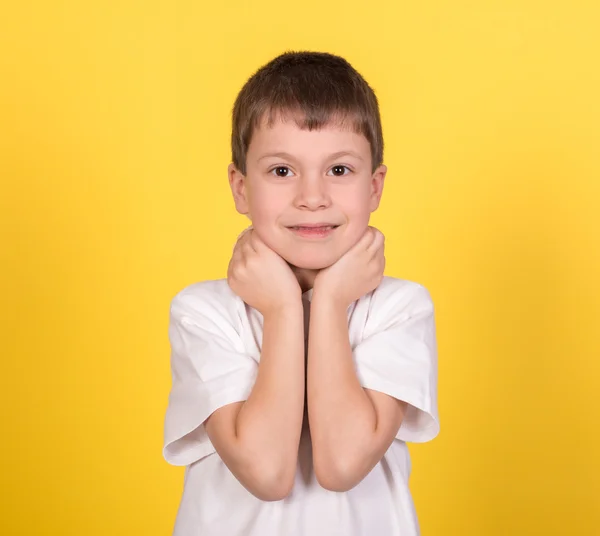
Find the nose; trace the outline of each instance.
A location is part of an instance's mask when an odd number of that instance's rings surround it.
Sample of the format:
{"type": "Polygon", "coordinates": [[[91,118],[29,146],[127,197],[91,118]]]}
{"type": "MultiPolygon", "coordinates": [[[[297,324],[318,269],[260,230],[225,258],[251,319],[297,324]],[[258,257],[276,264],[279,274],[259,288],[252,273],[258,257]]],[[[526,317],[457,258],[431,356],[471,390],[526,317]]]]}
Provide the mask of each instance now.
{"type": "Polygon", "coordinates": [[[317,175],[304,175],[298,182],[298,189],[296,199],[296,205],[301,208],[304,207],[313,210],[329,206],[331,202],[326,180],[322,177],[317,175]]]}

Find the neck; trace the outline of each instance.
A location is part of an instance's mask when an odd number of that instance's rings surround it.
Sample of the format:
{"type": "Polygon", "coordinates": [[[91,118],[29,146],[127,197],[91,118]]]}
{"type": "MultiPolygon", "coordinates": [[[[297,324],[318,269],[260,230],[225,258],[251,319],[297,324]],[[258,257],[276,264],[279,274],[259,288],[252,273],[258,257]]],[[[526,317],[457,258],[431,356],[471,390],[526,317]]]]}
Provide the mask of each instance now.
{"type": "Polygon", "coordinates": [[[295,266],[288,263],[290,267],[296,276],[299,284],[303,293],[313,288],[315,279],[320,270],[316,269],[311,269],[299,268],[295,266]]]}

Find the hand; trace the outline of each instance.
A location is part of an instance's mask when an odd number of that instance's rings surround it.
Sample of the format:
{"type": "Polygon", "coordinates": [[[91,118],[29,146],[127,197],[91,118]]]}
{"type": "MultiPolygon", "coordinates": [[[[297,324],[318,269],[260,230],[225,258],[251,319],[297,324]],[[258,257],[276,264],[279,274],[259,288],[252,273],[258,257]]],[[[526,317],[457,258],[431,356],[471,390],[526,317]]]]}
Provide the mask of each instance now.
{"type": "Polygon", "coordinates": [[[332,265],[322,270],[317,274],[314,285],[315,289],[313,299],[318,295],[324,295],[345,307],[374,289],[381,283],[385,266],[384,247],[385,236],[374,227],[368,227],[365,233],[355,245],[337,261],[332,265]]]}
{"type": "Polygon", "coordinates": [[[238,237],[228,268],[228,283],[231,289],[246,303],[260,312],[264,316],[285,307],[290,304],[302,304],[301,299],[302,295],[301,288],[295,275],[285,260],[264,243],[253,228],[249,228],[238,237]]]}

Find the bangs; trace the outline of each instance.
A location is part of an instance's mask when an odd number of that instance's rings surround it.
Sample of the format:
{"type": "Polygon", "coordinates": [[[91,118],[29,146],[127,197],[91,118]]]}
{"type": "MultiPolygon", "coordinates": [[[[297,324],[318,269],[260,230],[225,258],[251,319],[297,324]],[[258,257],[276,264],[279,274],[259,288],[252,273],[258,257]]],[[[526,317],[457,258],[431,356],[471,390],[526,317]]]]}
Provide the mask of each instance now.
{"type": "Polygon", "coordinates": [[[320,129],[327,126],[334,126],[344,130],[349,130],[359,134],[367,135],[367,121],[365,117],[353,110],[328,109],[324,107],[311,107],[297,105],[285,108],[271,106],[258,112],[253,119],[252,124],[253,128],[267,127],[269,128],[273,127],[275,123],[294,121],[298,128],[311,131],[320,129]]]}

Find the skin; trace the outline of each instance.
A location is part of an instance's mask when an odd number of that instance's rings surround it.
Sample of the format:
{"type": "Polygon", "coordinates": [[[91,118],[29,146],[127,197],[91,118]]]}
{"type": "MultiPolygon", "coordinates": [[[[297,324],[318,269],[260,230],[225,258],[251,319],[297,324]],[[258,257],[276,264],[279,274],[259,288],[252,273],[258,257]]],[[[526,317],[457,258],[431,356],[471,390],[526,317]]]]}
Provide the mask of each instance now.
{"type": "Polygon", "coordinates": [[[251,219],[254,229],[264,243],[289,263],[296,274],[303,291],[313,287],[317,272],[331,265],[358,242],[367,229],[371,213],[379,207],[387,168],[383,165],[372,171],[369,141],[362,135],[333,124],[318,130],[301,130],[293,120],[280,118],[270,129],[264,123],[254,131],[247,153],[245,177],[231,163],[229,167],[229,179],[237,211],[251,219]],[[321,222],[341,224],[332,236],[318,241],[301,240],[290,231],[286,226],[321,222]],[[338,152],[350,152],[354,154],[332,158],[338,152]],[[289,157],[269,156],[277,153],[289,153],[289,157]],[[286,168],[282,174],[277,168],[286,168]]]}
{"type": "Polygon", "coordinates": [[[262,353],[256,383],[248,400],[220,408],[205,423],[207,433],[225,463],[245,487],[263,500],[278,500],[289,494],[293,485],[306,398],[316,478],[323,487],[335,491],[346,491],[358,484],[382,457],[396,435],[405,413],[406,404],[382,393],[365,389],[358,383],[348,337],[347,306],[380,284],[385,264],[383,233],[368,225],[371,213],[379,207],[387,168],[383,165],[372,171],[369,141],[363,136],[334,123],[315,131],[301,130],[294,121],[281,118],[271,128],[263,124],[254,131],[247,155],[247,175],[242,175],[232,163],[229,167],[229,180],[237,211],[248,216],[254,226],[238,239],[228,270],[228,283],[235,293],[264,316],[262,353]],[[316,240],[299,237],[288,226],[327,221],[340,226],[328,237],[316,240]],[[302,292],[313,288],[306,373],[305,360],[302,292]]]}

